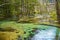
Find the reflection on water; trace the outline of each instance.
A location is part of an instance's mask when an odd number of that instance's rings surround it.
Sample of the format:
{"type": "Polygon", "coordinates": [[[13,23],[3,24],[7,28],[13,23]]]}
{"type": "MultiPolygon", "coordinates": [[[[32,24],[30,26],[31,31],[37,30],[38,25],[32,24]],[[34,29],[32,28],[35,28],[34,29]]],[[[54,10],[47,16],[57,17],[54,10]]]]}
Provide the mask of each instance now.
{"type": "Polygon", "coordinates": [[[35,31],[38,33],[34,35],[31,39],[32,40],[55,40],[56,33],[57,29],[56,27],[48,27],[47,29],[43,30],[39,30],[35,31]]]}

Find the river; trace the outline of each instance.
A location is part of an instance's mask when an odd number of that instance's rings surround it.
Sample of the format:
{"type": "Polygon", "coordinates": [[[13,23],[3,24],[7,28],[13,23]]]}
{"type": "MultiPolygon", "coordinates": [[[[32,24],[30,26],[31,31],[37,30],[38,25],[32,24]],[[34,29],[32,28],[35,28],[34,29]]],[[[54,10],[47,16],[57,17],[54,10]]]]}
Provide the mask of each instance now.
{"type": "MultiPolygon", "coordinates": [[[[30,39],[33,40],[55,40],[56,36],[57,28],[55,27],[50,27],[52,26],[49,27],[44,30],[39,30],[35,31],[38,32],[30,39]]],[[[59,38],[60,38],[60,37],[59,36],[59,38]]]]}

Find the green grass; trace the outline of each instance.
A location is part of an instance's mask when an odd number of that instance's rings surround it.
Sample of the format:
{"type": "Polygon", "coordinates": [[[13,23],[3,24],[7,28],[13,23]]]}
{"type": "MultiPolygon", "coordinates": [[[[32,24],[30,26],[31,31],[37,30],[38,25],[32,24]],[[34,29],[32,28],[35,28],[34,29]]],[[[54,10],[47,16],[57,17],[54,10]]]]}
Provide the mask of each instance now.
{"type": "Polygon", "coordinates": [[[39,25],[32,23],[18,23],[14,21],[0,21],[0,27],[4,28],[9,27],[15,28],[18,29],[22,28],[26,30],[29,29],[35,28],[44,29],[49,28],[49,26],[45,25],[39,25]]]}
{"type": "MultiPolygon", "coordinates": [[[[18,30],[23,29],[20,31],[25,31],[27,33],[23,35],[25,36],[23,37],[28,37],[30,33],[28,32],[31,31],[34,29],[32,28],[38,28],[39,30],[42,29],[46,29],[50,27],[54,27],[52,26],[43,25],[39,25],[32,23],[18,23],[14,21],[0,21],[0,27],[5,28],[9,27],[14,28],[18,30]]],[[[57,32],[57,34],[58,34],[58,33],[57,32]]]]}
{"type": "Polygon", "coordinates": [[[47,28],[47,26],[34,24],[35,23],[18,23],[14,21],[0,21],[0,27],[5,28],[6,27],[10,27],[18,29],[22,28],[25,29],[37,28],[47,28]]]}

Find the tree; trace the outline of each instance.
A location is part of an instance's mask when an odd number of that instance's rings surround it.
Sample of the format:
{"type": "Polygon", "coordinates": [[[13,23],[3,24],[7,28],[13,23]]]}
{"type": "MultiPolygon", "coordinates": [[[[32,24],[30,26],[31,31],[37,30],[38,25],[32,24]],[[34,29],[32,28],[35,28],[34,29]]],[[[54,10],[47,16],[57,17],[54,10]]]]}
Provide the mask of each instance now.
{"type": "Polygon", "coordinates": [[[10,17],[10,13],[9,6],[9,0],[0,0],[0,18],[2,19],[6,19],[10,17]],[[8,15],[8,16],[7,17],[7,15],[8,15]]]}
{"type": "Polygon", "coordinates": [[[38,6],[39,4],[37,0],[19,0],[19,1],[18,0],[16,0],[16,4],[17,6],[15,6],[16,7],[15,9],[16,9],[17,15],[19,20],[22,18],[24,20],[24,18],[28,18],[26,20],[30,18],[33,16],[34,17],[35,14],[35,6],[38,6]],[[19,2],[19,1],[21,1],[19,2]]]}
{"type": "Polygon", "coordinates": [[[58,24],[60,24],[60,0],[56,0],[56,4],[57,14],[58,24]]]}

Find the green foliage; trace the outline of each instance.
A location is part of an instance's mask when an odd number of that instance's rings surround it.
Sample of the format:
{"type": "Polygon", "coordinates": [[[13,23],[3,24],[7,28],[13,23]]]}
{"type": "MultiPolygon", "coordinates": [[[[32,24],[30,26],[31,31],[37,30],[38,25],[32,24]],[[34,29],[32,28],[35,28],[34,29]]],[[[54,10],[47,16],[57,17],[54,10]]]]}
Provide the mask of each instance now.
{"type": "Polygon", "coordinates": [[[10,11],[9,6],[10,8],[9,1],[10,0],[3,1],[5,0],[0,0],[0,20],[2,20],[3,18],[3,20],[8,18],[12,15],[10,15],[10,11]],[[7,15],[8,15],[8,16],[7,17],[7,15]]]}
{"type": "MultiPolygon", "coordinates": [[[[20,31],[24,32],[23,37],[26,38],[33,37],[33,35],[37,34],[34,32],[38,29],[39,30],[49,29],[47,28],[52,27],[54,26],[41,25],[36,25],[32,23],[24,23],[26,24],[22,23],[17,23],[13,21],[0,21],[0,28],[9,28],[10,27],[15,29],[19,31],[17,32],[22,32],[20,31]],[[21,30],[21,28],[22,28],[22,29],[21,30]]],[[[20,33],[20,35],[21,35],[21,34],[20,33]]]]}
{"type": "MultiPolygon", "coordinates": [[[[2,17],[3,19],[8,19],[11,18],[11,20],[18,20],[18,21],[21,21],[22,20],[22,21],[27,21],[30,22],[30,19],[33,21],[34,21],[34,22],[37,21],[38,19],[34,19],[35,18],[35,16],[37,17],[37,15],[42,15],[44,17],[42,18],[43,21],[44,19],[52,19],[52,20],[57,20],[57,14],[56,14],[56,11],[54,6],[54,11],[52,10],[48,12],[49,8],[46,7],[50,7],[48,3],[50,2],[48,0],[45,0],[46,2],[43,1],[43,0],[41,0],[40,2],[38,0],[6,0],[5,2],[4,0],[0,0],[0,4],[5,4],[6,5],[0,6],[0,10],[2,11],[0,12],[0,20],[2,17]],[[47,15],[47,16],[50,15],[51,16],[51,18],[44,18],[45,16],[44,15],[47,15]],[[5,3],[9,3],[9,4],[5,4],[5,3]],[[51,14],[48,14],[51,13],[51,14]],[[41,1],[42,1],[42,2],[41,1]],[[32,19],[31,18],[32,18],[32,19]]],[[[49,22],[43,22],[48,24],[49,22]]]]}

